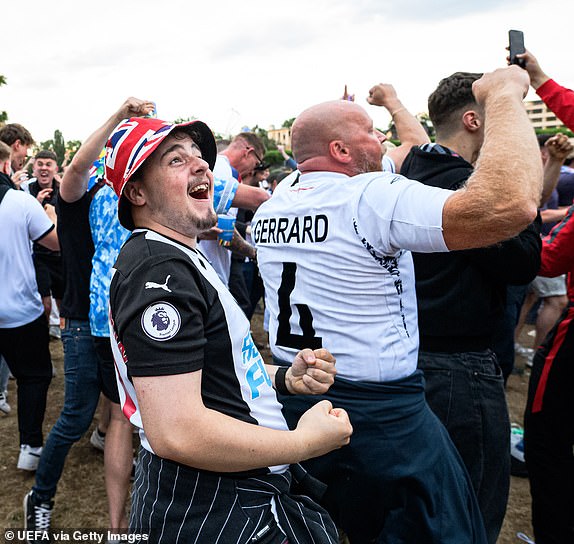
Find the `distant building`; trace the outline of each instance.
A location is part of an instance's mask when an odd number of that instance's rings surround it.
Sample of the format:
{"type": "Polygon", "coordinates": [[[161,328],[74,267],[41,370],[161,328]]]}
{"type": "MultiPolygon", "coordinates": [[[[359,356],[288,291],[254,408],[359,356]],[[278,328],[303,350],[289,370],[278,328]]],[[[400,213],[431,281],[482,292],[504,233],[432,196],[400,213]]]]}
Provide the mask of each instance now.
{"type": "Polygon", "coordinates": [[[524,101],[528,116],[532,123],[535,129],[545,129],[564,128],[563,124],[550,109],[546,106],[542,100],[524,101]]]}
{"type": "Polygon", "coordinates": [[[287,150],[291,150],[291,128],[287,128],[283,127],[277,129],[273,127],[270,127],[267,132],[268,138],[274,142],[279,145],[283,145],[287,150]]]}

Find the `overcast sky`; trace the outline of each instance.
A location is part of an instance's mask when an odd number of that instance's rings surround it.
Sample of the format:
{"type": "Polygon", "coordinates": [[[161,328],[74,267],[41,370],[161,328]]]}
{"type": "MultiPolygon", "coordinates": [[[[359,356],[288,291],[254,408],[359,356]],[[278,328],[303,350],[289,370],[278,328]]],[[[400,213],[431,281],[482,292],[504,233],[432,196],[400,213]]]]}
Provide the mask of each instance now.
{"type": "Polygon", "coordinates": [[[341,97],[345,83],[358,102],[365,105],[378,127],[386,127],[390,118],[384,110],[365,104],[368,89],[376,82],[393,83],[405,105],[414,113],[426,110],[426,99],[441,78],[455,71],[488,71],[504,66],[509,28],[524,30],[526,44],[549,75],[566,86],[574,87],[573,0],[542,1],[538,0],[295,0],[283,2],[223,0],[117,0],[113,2],[31,0],[5,3],[2,16],[2,57],[0,71],[7,79],[7,85],[0,88],[0,109],[9,112],[9,122],[19,122],[28,128],[38,142],[51,138],[55,129],[60,129],[66,140],[84,139],[119,107],[128,95],[156,101],[159,118],[169,120],[192,116],[202,119],[216,132],[233,135],[244,126],[278,126],[312,104],[341,97]]]}

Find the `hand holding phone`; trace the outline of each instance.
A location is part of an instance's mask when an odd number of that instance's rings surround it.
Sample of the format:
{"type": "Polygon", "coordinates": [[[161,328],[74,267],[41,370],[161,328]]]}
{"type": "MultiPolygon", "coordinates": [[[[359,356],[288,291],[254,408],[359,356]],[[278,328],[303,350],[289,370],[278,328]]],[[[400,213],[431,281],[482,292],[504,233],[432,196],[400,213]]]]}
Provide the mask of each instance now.
{"type": "Polygon", "coordinates": [[[526,60],[517,58],[516,55],[525,53],[524,36],[522,31],[514,30],[509,30],[509,52],[510,64],[516,64],[522,68],[525,68],[526,64],[526,60]]]}

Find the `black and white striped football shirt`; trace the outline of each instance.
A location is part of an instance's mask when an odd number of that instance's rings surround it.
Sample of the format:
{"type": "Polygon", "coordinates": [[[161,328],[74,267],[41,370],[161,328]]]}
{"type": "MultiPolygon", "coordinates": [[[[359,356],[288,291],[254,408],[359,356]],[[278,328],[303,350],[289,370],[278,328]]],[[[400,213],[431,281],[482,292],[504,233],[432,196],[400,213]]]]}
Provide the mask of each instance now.
{"type": "MultiPolygon", "coordinates": [[[[180,374],[202,370],[202,398],[205,406],[241,421],[280,430],[288,430],[263,360],[251,338],[249,322],[226,287],[200,252],[150,230],[136,230],[123,247],[114,268],[110,289],[110,329],[123,414],[140,430],[141,446],[154,453],[145,436],[132,377],[156,376],[180,374]]],[[[263,467],[260,472],[283,472],[287,466],[263,467]]]]}

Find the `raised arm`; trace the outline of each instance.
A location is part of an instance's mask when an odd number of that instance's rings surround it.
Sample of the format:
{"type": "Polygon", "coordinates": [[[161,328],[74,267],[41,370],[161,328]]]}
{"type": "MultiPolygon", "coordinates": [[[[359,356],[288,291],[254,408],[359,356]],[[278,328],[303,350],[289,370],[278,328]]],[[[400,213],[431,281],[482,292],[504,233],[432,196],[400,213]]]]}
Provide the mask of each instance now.
{"type": "Polygon", "coordinates": [[[476,101],[484,107],[485,115],[484,141],[476,168],[465,186],[447,199],[443,211],[443,234],[447,247],[451,250],[485,246],[513,237],[534,220],[539,202],[543,175],[538,143],[522,102],[528,89],[529,81],[527,72],[514,65],[484,75],[472,85],[476,101]]]}
{"type": "Polygon", "coordinates": [[[403,161],[410,150],[412,146],[424,144],[430,141],[428,135],[419,121],[407,110],[398,97],[395,88],[390,84],[379,83],[371,88],[367,100],[368,104],[385,107],[389,112],[394,122],[401,145],[389,151],[388,156],[394,161],[397,172],[400,171],[403,161]]]}
{"type": "Polygon", "coordinates": [[[102,126],[89,136],[77,151],[71,163],[66,169],[60,187],[60,194],[64,201],[71,203],[80,199],[86,192],[89,180],[89,172],[93,163],[99,156],[113,130],[122,120],[130,117],[143,116],[151,112],[154,107],[153,102],[145,101],[130,96],[122,105],[102,126]]]}
{"type": "Polygon", "coordinates": [[[529,73],[532,86],[543,101],[560,119],[570,130],[574,130],[574,91],[558,84],[545,73],[541,68],[536,58],[529,50],[518,56],[526,61],[525,70],[529,73]]]}
{"type": "Polygon", "coordinates": [[[546,203],[550,197],[558,182],[564,161],[574,147],[570,143],[568,137],[564,134],[559,133],[548,139],[544,145],[548,152],[548,159],[544,165],[543,170],[544,174],[541,200],[540,204],[542,205],[546,203]]]}

